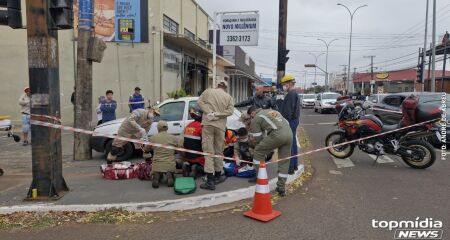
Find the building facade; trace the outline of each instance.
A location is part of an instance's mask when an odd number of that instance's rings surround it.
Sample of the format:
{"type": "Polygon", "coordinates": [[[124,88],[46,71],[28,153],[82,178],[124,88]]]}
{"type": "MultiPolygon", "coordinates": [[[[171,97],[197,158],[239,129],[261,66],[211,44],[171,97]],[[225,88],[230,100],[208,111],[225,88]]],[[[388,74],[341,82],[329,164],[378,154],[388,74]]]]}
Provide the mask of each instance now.
{"type": "MultiPolygon", "coordinates": [[[[361,92],[363,91],[366,96],[372,92],[375,93],[392,93],[405,92],[422,91],[421,84],[417,82],[417,70],[413,68],[406,69],[383,72],[375,72],[372,77],[372,73],[356,73],[353,77],[353,81],[355,89],[355,92],[361,92]]],[[[442,76],[442,71],[435,71],[436,76],[442,76]]],[[[429,81],[426,82],[425,86],[429,85],[429,81]]],[[[436,85],[441,84],[438,80],[436,85]]],[[[449,75],[450,72],[448,72],[444,75],[449,75]]],[[[429,91],[429,88],[425,88],[425,90],[429,91]]],[[[441,89],[436,88],[437,92],[441,89]]]]}
{"type": "MultiPolygon", "coordinates": [[[[208,63],[212,56],[212,52],[208,39],[210,16],[193,0],[141,0],[141,4],[145,2],[147,8],[140,9],[141,18],[146,19],[147,25],[141,27],[142,31],[141,36],[143,40],[135,42],[117,41],[117,26],[109,28],[103,27],[114,23],[114,4],[117,11],[117,0],[97,0],[95,8],[96,35],[108,42],[102,63],[94,63],[93,70],[93,109],[95,109],[99,96],[105,95],[106,90],[110,89],[114,91],[114,98],[119,104],[117,111],[117,117],[125,117],[128,113],[127,101],[136,86],[140,87],[145,98],[153,103],[167,98],[167,93],[183,88],[191,95],[197,95],[209,86],[208,79],[209,72],[208,63]]],[[[28,66],[26,29],[13,30],[2,26],[0,32],[5,37],[0,38],[0,47],[2,51],[0,62],[2,69],[0,80],[4,85],[0,90],[0,100],[2,104],[2,114],[12,115],[15,119],[19,119],[20,111],[17,101],[23,90],[28,84],[28,66]]],[[[59,53],[61,108],[61,115],[64,123],[73,123],[73,106],[69,100],[74,88],[76,68],[76,30],[59,31],[59,53]]],[[[23,22],[26,22],[25,11],[23,7],[23,22]]],[[[22,0],[22,6],[25,6],[25,0],[22,0]]],[[[95,116],[93,112],[93,121],[95,116]]]]}

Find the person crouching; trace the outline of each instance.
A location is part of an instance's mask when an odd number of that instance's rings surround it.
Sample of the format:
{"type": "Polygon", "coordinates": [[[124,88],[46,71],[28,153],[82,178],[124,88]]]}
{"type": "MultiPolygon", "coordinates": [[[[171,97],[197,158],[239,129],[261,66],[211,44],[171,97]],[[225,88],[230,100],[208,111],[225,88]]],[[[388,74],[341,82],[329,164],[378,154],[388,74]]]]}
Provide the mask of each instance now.
{"type": "MultiPolygon", "coordinates": [[[[159,147],[153,147],[147,144],[144,148],[144,152],[148,152],[153,148],[152,176],[152,188],[158,188],[160,180],[166,173],[167,183],[168,187],[174,187],[174,173],[176,169],[175,150],[159,147]]],[[[168,125],[166,121],[162,120],[158,122],[157,127],[158,133],[148,139],[152,143],[162,144],[175,147],[183,147],[182,140],[168,133],[168,125]]]]}

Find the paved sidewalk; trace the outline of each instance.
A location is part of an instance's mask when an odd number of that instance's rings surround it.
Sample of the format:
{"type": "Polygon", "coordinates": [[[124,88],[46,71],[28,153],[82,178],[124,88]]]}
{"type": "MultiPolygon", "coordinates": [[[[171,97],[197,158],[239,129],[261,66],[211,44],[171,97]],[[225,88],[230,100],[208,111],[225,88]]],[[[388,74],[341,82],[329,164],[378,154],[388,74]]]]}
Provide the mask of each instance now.
{"type": "MultiPolygon", "coordinates": [[[[254,184],[249,184],[245,178],[230,177],[226,182],[217,186],[216,191],[208,191],[198,188],[203,180],[197,178],[197,190],[194,194],[186,195],[176,195],[172,188],[167,188],[163,182],[158,189],[152,189],[150,181],[142,181],[138,179],[120,180],[106,180],[101,177],[99,166],[104,162],[102,154],[94,152],[93,160],[83,161],[72,161],[72,153],[73,134],[63,134],[63,174],[70,189],[60,200],[48,202],[35,202],[23,201],[31,182],[31,148],[22,146],[12,141],[0,141],[0,167],[4,169],[5,175],[0,178],[0,214],[15,211],[63,210],[86,211],[93,211],[113,207],[119,207],[136,211],[164,211],[189,209],[203,207],[232,202],[252,197],[254,190],[254,184]]],[[[276,178],[276,164],[269,164],[268,173],[270,178],[276,178]]],[[[295,174],[298,176],[302,173],[303,167],[295,174]]],[[[139,158],[135,158],[131,162],[143,161],[139,158]]],[[[272,179],[271,184],[273,189],[276,179],[272,179]]]]}

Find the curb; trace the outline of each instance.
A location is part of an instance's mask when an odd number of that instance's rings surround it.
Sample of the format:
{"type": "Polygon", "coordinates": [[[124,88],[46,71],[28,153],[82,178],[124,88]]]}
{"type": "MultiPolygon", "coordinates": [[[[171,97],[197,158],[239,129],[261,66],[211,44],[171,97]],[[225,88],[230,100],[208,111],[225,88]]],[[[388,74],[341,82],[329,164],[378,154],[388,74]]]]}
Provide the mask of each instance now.
{"type": "MultiPolygon", "coordinates": [[[[80,205],[63,205],[44,203],[39,204],[9,206],[5,207],[0,207],[0,214],[8,214],[20,212],[47,212],[51,211],[58,212],[64,211],[87,212],[94,212],[114,208],[119,208],[127,211],[136,212],[155,212],[178,211],[189,210],[214,206],[222,204],[230,203],[254,197],[255,186],[252,186],[226,192],[210,194],[173,200],[157,201],[153,202],[133,203],[100,204],[80,205]]],[[[291,183],[299,177],[304,171],[304,166],[299,164],[299,168],[293,175],[289,175],[286,183],[291,183]]],[[[269,180],[270,191],[274,190],[276,187],[277,178],[269,180]]]]}

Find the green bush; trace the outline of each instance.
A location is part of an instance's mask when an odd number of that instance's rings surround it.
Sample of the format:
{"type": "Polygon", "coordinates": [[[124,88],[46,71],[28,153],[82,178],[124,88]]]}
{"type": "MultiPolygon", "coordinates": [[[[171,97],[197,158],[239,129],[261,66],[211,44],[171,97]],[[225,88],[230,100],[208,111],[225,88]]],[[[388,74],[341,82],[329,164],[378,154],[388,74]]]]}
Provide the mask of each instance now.
{"type": "Polygon", "coordinates": [[[180,89],[178,90],[177,90],[167,93],[167,96],[170,98],[176,98],[187,97],[191,96],[183,89],[180,89]]]}

